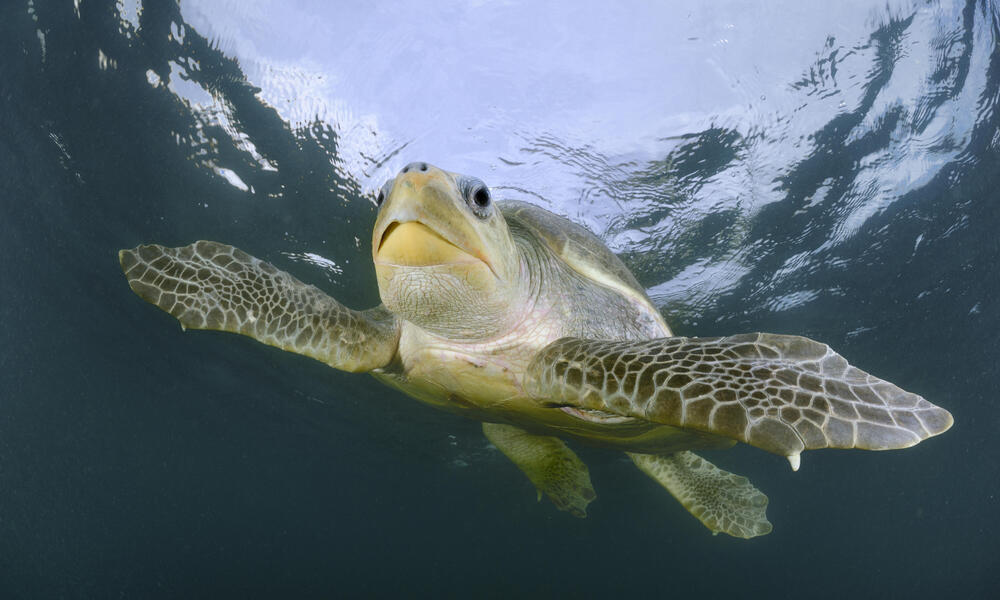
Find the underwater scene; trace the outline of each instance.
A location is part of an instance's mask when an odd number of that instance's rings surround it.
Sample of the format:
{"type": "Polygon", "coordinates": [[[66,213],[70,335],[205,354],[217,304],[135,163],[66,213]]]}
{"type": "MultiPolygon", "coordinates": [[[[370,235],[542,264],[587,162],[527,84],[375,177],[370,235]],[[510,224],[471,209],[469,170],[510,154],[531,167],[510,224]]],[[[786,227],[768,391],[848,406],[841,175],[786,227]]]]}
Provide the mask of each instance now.
{"type": "Polygon", "coordinates": [[[0,598],[358,597],[993,598],[1000,586],[1000,403],[1000,6],[994,0],[635,2],[324,2],[320,0],[4,0],[0,10],[0,598]]]}

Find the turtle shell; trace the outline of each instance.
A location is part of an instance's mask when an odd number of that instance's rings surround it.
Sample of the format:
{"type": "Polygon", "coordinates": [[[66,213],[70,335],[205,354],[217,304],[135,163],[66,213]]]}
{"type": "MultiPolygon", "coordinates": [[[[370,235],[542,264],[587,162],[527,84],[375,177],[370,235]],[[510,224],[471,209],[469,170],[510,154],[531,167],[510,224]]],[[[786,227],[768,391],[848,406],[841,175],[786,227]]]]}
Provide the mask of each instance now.
{"type": "Polygon", "coordinates": [[[505,200],[497,204],[508,223],[525,229],[550,249],[568,265],[581,275],[599,284],[613,289],[645,306],[657,319],[670,336],[669,329],[662,317],[632,273],[624,264],[598,237],[582,226],[537,206],[521,201],[505,200]]]}

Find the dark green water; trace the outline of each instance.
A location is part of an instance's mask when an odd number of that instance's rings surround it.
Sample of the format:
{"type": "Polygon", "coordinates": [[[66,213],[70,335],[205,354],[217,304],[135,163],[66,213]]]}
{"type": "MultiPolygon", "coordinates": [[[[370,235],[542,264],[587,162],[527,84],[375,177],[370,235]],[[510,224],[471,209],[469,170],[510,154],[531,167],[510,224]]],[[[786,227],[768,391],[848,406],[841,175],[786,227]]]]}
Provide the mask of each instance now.
{"type": "MultiPolygon", "coordinates": [[[[493,88],[501,108],[420,61],[437,48],[379,37],[302,68],[333,72],[351,56],[385,54],[386,72],[350,66],[324,83],[321,99],[342,89],[354,112],[317,101],[308,85],[273,84],[265,59],[324,44],[352,29],[397,31],[401,10],[244,4],[222,5],[277,45],[253,50],[222,24],[214,34],[197,28],[220,13],[167,3],[57,2],[8,0],[0,8],[0,531],[0,597],[376,596],[515,597],[990,597],[998,585],[1000,319],[1000,127],[1000,20],[992,2],[875,5],[852,31],[831,15],[827,34],[812,37],[801,13],[770,10],[728,29],[732,41],[787,37],[804,59],[783,55],[796,77],[747,69],[691,41],[730,17],[678,11],[696,33],[663,44],[696,66],[668,86],[684,93],[646,96],[642,108],[663,114],[633,146],[594,144],[610,126],[576,118],[579,105],[596,112],[661,83],[623,82],[606,96],[572,71],[503,70],[505,48],[538,29],[571,45],[573,32],[525,17],[510,29],[481,32],[497,40],[493,59],[445,47],[473,78],[525,71],[529,87],[493,88]],[[747,476],[770,497],[771,534],[749,541],[711,535],[660,488],[616,454],[582,448],[599,497],[583,521],[558,512],[481,436],[478,424],[431,411],[361,375],[348,375],[236,336],[180,331],[175,321],[134,297],[117,268],[116,250],[150,240],[174,246],[211,238],[244,248],[359,308],[378,303],[367,243],[375,213],[372,190],[411,159],[477,174],[506,196],[533,200],[589,225],[620,253],[681,335],[717,335],[759,330],[806,335],[827,342],[857,365],[951,410],[953,430],[908,450],[882,453],[835,451],[806,453],[797,474],[782,459],[745,446],[710,455],[721,466],[747,476]],[[400,126],[404,95],[436,84],[444,101],[410,132],[400,126]],[[389,133],[351,129],[369,109],[389,133]],[[713,105],[700,117],[679,117],[683,103],[713,105]],[[737,101],[727,104],[727,88],[700,71],[728,76],[737,101]]],[[[646,38],[611,18],[607,36],[589,42],[612,59],[646,38]]],[[[452,22],[480,11],[434,17],[444,40],[452,22]]]]}

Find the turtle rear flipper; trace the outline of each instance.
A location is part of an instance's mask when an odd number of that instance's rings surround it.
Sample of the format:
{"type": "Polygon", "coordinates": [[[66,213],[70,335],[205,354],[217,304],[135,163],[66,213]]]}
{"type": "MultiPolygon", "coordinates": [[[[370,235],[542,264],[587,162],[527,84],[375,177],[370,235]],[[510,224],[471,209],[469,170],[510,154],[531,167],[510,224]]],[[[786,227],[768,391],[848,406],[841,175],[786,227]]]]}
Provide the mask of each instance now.
{"type": "Polygon", "coordinates": [[[722,532],[734,537],[747,539],[769,533],[773,529],[765,514],[768,501],[767,497],[753,486],[747,478],[723,470],[693,453],[684,451],[667,456],[627,453],[638,468],[662,485],[694,516],[715,533],[722,532]]]}
{"type": "Polygon", "coordinates": [[[316,287],[302,283],[291,275],[234,247],[210,241],[200,241],[188,246],[173,248],[156,245],[143,245],[119,252],[119,260],[131,288],[136,294],[177,318],[183,328],[227,331],[250,336],[263,343],[314,358],[344,371],[367,371],[387,365],[395,354],[400,329],[394,317],[382,307],[364,311],[348,309],[316,287]]]}
{"type": "Polygon", "coordinates": [[[564,442],[556,437],[532,435],[517,427],[495,423],[483,423],[483,431],[486,437],[512,461],[535,485],[540,501],[543,491],[557,507],[579,518],[586,518],[586,506],[597,497],[591,483],[588,468],[564,442]]]}
{"type": "Polygon", "coordinates": [[[641,341],[605,341],[565,338],[555,341],[540,352],[530,364],[525,384],[533,396],[554,406],[570,406],[641,418],[653,422],[717,433],[786,457],[797,470],[801,451],[827,447],[878,450],[908,447],[947,430],[954,422],[949,412],[913,394],[855,368],[825,345],[803,337],[760,333],[717,338],[663,338],[641,341]]]}

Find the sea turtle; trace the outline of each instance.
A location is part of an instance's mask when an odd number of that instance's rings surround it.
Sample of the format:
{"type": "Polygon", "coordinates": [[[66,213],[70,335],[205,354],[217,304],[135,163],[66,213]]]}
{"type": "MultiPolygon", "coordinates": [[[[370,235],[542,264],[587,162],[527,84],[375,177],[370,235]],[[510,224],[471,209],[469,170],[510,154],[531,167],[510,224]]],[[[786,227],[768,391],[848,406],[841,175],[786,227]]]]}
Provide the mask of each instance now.
{"type": "Polygon", "coordinates": [[[346,371],[365,372],[430,405],[479,420],[488,439],[561,509],[581,517],[595,496],[587,468],[563,440],[621,450],[712,531],[747,538],[768,533],[767,498],[744,478],[722,470],[690,450],[724,448],[739,441],[786,457],[796,470],[802,450],[830,447],[879,450],[908,447],[948,429],[954,420],[947,411],[854,367],[824,344],[796,336],[758,333],[708,338],[676,337],[629,270],[596,236],[570,221],[531,204],[514,201],[495,202],[483,181],[418,162],[408,165],[377,194],[379,210],[372,237],[372,253],[382,305],[365,311],[350,310],[317,288],[231,246],[204,240],[179,249],[147,244],[119,252],[120,264],[134,293],[176,317],[184,328],[233,331],[346,371]]]}

